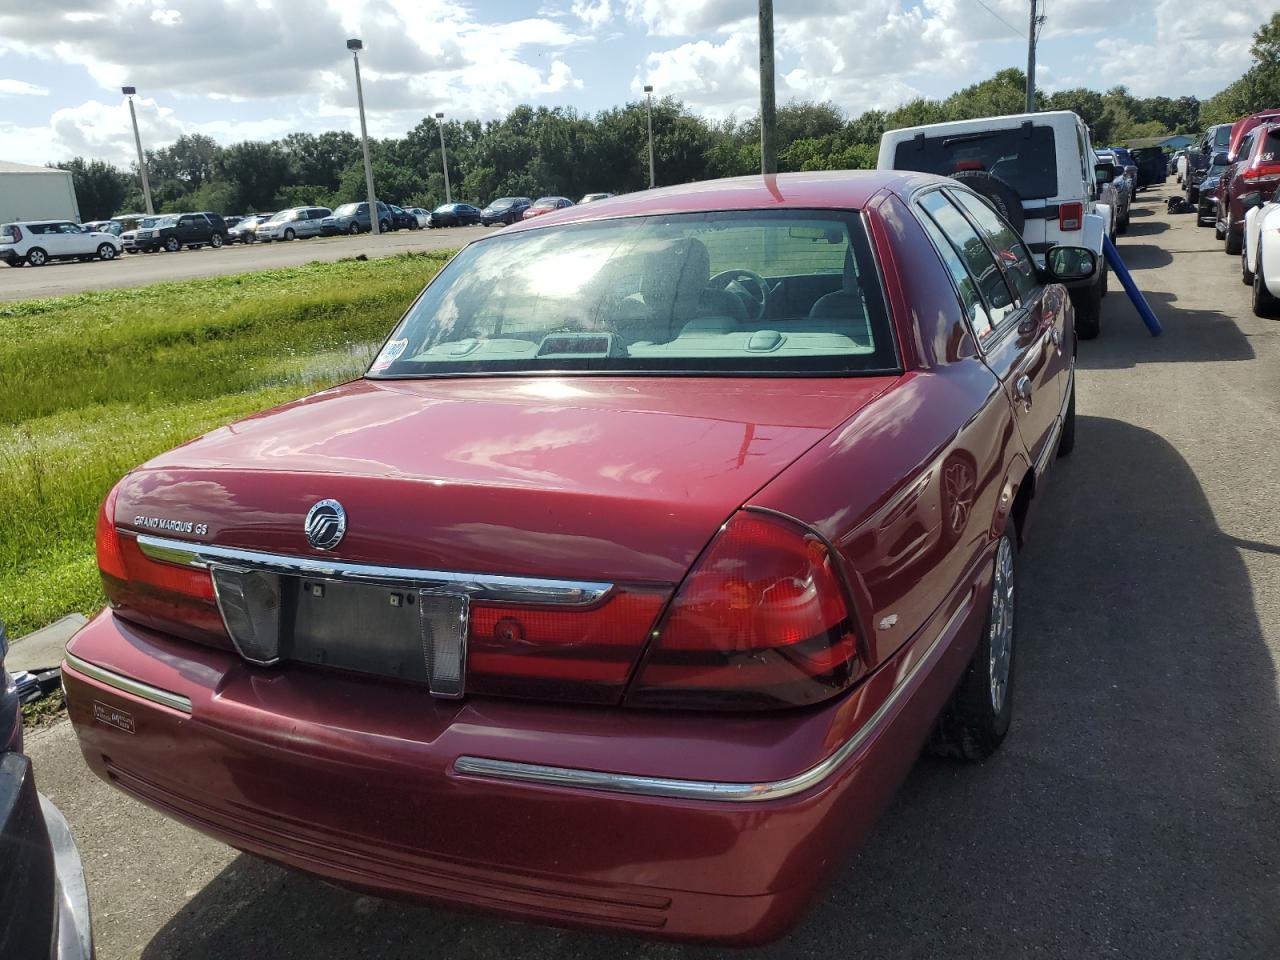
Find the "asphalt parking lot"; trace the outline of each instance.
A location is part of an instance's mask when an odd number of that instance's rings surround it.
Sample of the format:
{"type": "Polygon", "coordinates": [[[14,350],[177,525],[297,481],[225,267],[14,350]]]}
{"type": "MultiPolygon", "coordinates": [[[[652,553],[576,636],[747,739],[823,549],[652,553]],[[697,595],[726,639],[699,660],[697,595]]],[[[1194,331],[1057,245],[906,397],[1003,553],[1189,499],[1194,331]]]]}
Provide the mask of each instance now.
{"type": "Polygon", "coordinates": [[[298,265],[316,261],[331,261],[361,255],[372,257],[414,251],[457,248],[498,228],[475,227],[430,230],[401,230],[375,237],[369,234],[354,237],[340,236],[281,242],[225,245],[220,249],[183,250],[175,254],[122,254],[116,260],[87,262],[61,261],[38,267],[0,268],[0,301],[59,296],[91,290],[124,287],[298,265]]]}
{"type": "MultiPolygon", "coordinates": [[[[1019,642],[1013,731],[1000,752],[982,767],[922,758],[864,850],[847,864],[804,924],[781,942],[743,956],[777,958],[1266,958],[1280,956],[1280,695],[1275,667],[1280,631],[1280,322],[1253,318],[1236,261],[1191,217],[1165,214],[1166,191],[1141,194],[1120,252],[1166,327],[1164,337],[1151,339],[1115,281],[1104,306],[1102,339],[1079,345],[1077,445],[1039,496],[1020,570],[1019,642]]],[[[365,897],[253,860],[170,821],[90,777],[66,721],[29,736],[39,785],[67,814],[85,860],[100,958],[505,958],[701,958],[724,952],[556,930],[365,897]]],[[[159,264],[280,255],[314,259],[324,243],[147,258],[159,264]]],[[[394,235],[379,243],[462,241],[470,231],[394,235]]],[[[138,269],[127,263],[32,270],[32,274],[138,269]]]]}

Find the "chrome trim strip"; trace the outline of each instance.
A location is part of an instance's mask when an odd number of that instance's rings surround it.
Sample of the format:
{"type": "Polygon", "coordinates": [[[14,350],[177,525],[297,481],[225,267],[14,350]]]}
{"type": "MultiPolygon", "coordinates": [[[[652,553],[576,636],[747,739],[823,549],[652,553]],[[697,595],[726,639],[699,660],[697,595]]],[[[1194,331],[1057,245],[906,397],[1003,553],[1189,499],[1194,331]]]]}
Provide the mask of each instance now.
{"type": "Polygon", "coordinates": [[[187,714],[193,713],[191,701],[186,697],[159,688],[124,675],[93,664],[78,657],[68,651],[65,655],[65,663],[79,673],[123,692],[187,714]]]}
{"type": "Polygon", "coordinates": [[[274,573],[328,580],[396,585],[466,594],[473,599],[495,602],[589,606],[603,599],[613,589],[613,584],[605,582],[560,580],[359,564],[321,558],[291,556],[181,541],[139,533],[137,537],[138,546],[146,556],[159,561],[200,568],[226,563],[274,573]]]}
{"type": "Polygon", "coordinates": [[[809,769],[784,780],[755,783],[705,781],[641,776],[464,756],[454,762],[454,771],[461,775],[661,798],[743,802],[769,801],[788,797],[819,785],[833,774],[877,732],[926,664],[930,663],[943,638],[949,636],[963,616],[972,610],[972,590],[905,677],[900,680],[874,714],[847,740],[831,754],[809,769]]]}

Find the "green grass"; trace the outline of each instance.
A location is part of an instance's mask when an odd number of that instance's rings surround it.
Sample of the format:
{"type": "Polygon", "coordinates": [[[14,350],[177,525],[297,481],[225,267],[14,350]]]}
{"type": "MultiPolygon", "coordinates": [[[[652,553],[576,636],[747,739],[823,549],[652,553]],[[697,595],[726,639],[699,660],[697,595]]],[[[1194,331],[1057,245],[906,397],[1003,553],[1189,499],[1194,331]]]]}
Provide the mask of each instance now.
{"type": "Polygon", "coordinates": [[[357,376],[406,306],[450,256],[441,251],[366,261],[347,261],[0,305],[0,613],[16,636],[72,612],[92,613],[103,604],[93,553],[93,529],[97,506],[115,481],[133,466],[177,444],[247,414],[357,376]]]}

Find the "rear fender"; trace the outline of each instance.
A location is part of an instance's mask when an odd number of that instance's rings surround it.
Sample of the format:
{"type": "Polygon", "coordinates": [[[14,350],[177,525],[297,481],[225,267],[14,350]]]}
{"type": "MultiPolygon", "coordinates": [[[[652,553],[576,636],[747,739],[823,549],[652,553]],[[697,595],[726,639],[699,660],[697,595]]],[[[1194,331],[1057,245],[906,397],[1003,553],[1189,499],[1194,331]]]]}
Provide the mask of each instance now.
{"type": "MultiPolygon", "coordinates": [[[[1030,498],[1034,496],[1035,477],[1028,460],[1019,451],[1010,461],[991,522],[990,534],[993,541],[1002,536],[1008,525],[1010,517],[1014,515],[1015,505],[1020,503],[1019,496],[1030,498]]],[[[1022,546],[1025,539],[1026,517],[1021,516],[1017,527],[1018,547],[1022,546]]]]}

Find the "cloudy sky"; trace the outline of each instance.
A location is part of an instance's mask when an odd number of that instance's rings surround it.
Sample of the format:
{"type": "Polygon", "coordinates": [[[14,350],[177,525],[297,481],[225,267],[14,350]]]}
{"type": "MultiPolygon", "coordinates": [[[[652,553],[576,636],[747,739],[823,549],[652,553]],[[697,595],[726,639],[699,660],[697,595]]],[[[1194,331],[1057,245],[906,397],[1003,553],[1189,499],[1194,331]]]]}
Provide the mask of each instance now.
{"type": "MultiPolygon", "coordinates": [[[[713,117],[749,115],[757,99],[755,0],[39,0],[0,0],[0,160],[40,163],[81,155],[128,163],[134,150],[121,84],[134,84],[145,144],[160,147],[185,132],[204,132],[223,142],[274,138],[295,130],[358,129],[347,36],[364,38],[362,65],[371,134],[400,135],[425,115],[442,109],[451,118],[495,118],[521,102],[593,111],[637,98],[645,82],[713,117]]],[[[850,113],[895,105],[916,95],[941,96],[1007,66],[1024,66],[1028,0],[775,0],[779,98],[829,99],[850,113]]],[[[1210,96],[1244,71],[1251,34],[1273,11],[1276,0],[1216,0],[1208,6],[1184,0],[1047,0],[1047,19],[1040,46],[1038,80],[1047,89],[1084,85],[1101,90],[1122,83],[1137,95],[1210,96]]]]}

